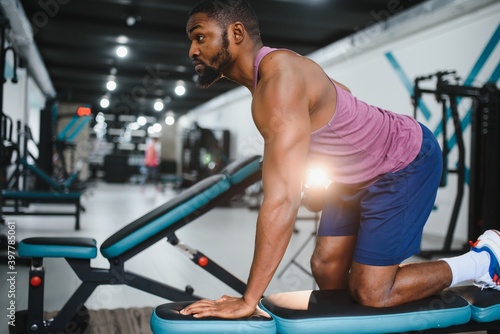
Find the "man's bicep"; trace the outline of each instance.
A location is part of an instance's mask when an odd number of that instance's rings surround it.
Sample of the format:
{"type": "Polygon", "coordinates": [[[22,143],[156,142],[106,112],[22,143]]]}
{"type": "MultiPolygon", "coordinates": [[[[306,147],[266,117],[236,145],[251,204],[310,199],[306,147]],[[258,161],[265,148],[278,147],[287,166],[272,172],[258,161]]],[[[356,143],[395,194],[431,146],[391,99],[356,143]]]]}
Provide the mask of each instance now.
{"type": "Polygon", "coordinates": [[[308,111],[290,111],[296,115],[289,115],[285,118],[275,115],[269,117],[267,122],[260,130],[265,142],[264,149],[263,181],[265,189],[267,195],[274,194],[279,197],[284,193],[294,196],[300,193],[303,171],[305,167],[309,143],[310,131],[308,111]]]}
{"type": "Polygon", "coordinates": [[[264,139],[264,163],[269,162],[268,167],[262,172],[272,175],[273,179],[283,182],[282,186],[286,187],[288,191],[296,190],[295,183],[298,178],[300,183],[300,174],[306,159],[310,135],[309,100],[308,87],[303,76],[300,71],[294,71],[287,69],[281,69],[273,72],[273,76],[268,76],[260,83],[252,104],[252,112],[257,126],[264,139]]]}

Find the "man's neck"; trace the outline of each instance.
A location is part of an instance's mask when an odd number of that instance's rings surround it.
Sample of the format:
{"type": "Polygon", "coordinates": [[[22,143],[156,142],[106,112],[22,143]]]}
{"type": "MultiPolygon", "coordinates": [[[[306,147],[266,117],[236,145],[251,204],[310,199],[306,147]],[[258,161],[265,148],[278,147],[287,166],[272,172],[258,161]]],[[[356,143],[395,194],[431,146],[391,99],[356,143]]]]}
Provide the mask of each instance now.
{"type": "Polygon", "coordinates": [[[235,58],[236,60],[230,70],[225,76],[226,78],[239,84],[246,87],[253,95],[254,85],[254,65],[255,59],[259,51],[262,47],[261,43],[255,44],[250,48],[248,50],[242,49],[239,54],[235,58]]]}

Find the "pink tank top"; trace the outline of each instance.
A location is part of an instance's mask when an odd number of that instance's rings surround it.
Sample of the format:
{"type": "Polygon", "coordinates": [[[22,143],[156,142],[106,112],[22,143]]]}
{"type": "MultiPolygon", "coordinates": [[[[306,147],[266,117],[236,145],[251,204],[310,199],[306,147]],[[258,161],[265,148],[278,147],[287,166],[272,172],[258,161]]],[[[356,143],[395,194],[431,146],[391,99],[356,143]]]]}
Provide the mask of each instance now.
{"type": "MultiPolygon", "coordinates": [[[[311,133],[310,145],[308,155],[308,164],[326,166],[330,179],[334,182],[356,186],[366,187],[376,181],[380,176],[389,172],[395,172],[405,167],[414,160],[420,150],[422,141],[422,130],[418,122],[413,118],[370,105],[358,99],[348,92],[339,87],[330,79],[337,92],[337,103],[334,115],[326,125],[311,133]]],[[[258,68],[261,61],[268,53],[278,50],[267,47],[263,47],[257,55],[254,65],[254,86],[257,87],[258,77],[258,68]]]]}

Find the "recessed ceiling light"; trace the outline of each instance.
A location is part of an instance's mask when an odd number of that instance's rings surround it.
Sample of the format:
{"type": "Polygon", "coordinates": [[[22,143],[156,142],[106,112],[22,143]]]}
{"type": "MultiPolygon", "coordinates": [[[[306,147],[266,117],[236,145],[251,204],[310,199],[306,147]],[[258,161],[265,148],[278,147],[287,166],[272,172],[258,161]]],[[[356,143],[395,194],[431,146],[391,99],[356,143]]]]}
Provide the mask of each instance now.
{"type": "Polygon", "coordinates": [[[142,19],[141,16],[135,15],[128,15],[126,19],[126,23],[128,26],[132,26],[139,22],[142,19]]]}
{"type": "Polygon", "coordinates": [[[133,16],[128,16],[126,20],[126,22],[128,26],[132,26],[135,25],[136,21],[136,18],[133,16]]]}
{"type": "Polygon", "coordinates": [[[111,91],[115,90],[117,86],[115,81],[111,80],[107,82],[106,87],[109,91],[111,91]]]}
{"type": "Polygon", "coordinates": [[[155,123],[153,126],[154,131],[158,133],[161,132],[162,128],[161,124],[159,123],[155,123]]]}
{"type": "Polygon", "coordinates": [[[157,111],[162,111],[164,107],[164,104],[162,100],[156,100],[154,104],[154,109],[157,111]]]}
{"type": "Polygon", "coordinates": [[[175,88],[175,93],[179,96],[181,96],[185,94],[186,90],[183,81],[179,81],[178,80],[177,85],[175,88]]]}
{"type": "Polygon", "coordinates": [[[170,126],[174,124],[175,122],[175,116],[173,112],[172,111],[168,111],[166,115],[165,122],[166,124],[170,126]]]}
{"type": "Polygon", "coordinates": [[[123,58],[127,56],[128,52],[128,48],[124,46],[120,46],[116,49],[116,53],[118,57],[123,58]]]}
{"type": "Polygon", "coordinates": [[[117,42],[121,44],[125,44],[128,43],[129,39],[125,35],[121,35],[117,37],[117,42]]]}
{"type": "Polygon", "coordinates": [[[103,108],[105,108],[109,107],[110,103],[109,99],[107,97],[103,97],[100,102],[100,106],[103,108]]]}
{"type": "Polygon", "coordinates": [[[140,116],[137,118],[137,122],[140,126],[144,126],[147,122],[147,121],[146,117],[142,116],[140,116]]]}

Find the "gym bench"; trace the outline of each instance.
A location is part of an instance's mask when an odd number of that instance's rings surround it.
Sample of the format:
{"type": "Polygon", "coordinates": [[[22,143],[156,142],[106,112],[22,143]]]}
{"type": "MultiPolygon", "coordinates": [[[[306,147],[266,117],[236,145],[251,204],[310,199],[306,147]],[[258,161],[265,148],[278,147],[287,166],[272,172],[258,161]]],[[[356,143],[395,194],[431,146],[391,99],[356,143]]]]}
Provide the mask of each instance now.
{"type": "Polygon", "coordinates": [[[171,244],[181,249],[189,259],[238,292],[243,294],[246,286],[243,282],[225,270],[202,253],[179,240],[175,232],[220,204],[224,204],[237,194],[241,193],[249,186],[261,179],[260,156],[255,156],[229,164],[218,174],[212,175],[190,187],[171,200],[134,221],[111,236],[100,246],[100,252],[109,262],[109,268],[91,268],[91,259],[96,258],[98,249],[94,238],[30,238],[20,241],[18,248],[19,256],[31,259],[31,266],[29,274],[28,307],[26,314],[26,333],[58,333],[72,330],[76,324],[82,333],[89,319],[85,315],[86,309],[84,304],[93,291],[100,285],[127,285],[171,301],[180,301],[197,300],[202,298],[193,294],[193,289],[189,286],[182,290],[140,275],[125,269],[126,261],[164,238],[171,244]],[[43,311],[45,272],[42,260],[47,257],[64,258],[82,282],[52,321],[43,320],[43,311]]]}
{"type": "Polygon", "coordinates": [[[12,215],[35,215],[58,216],[75,216],[75,230],[80,230],[80,211],[83,209],[81,205],[81,192],[66,192],[38,191],[16,191],[2,190],[3,209],[1,213],[7,216],[12,215]],[[74,211],[33,211],[25,210],[27,203],[65,204],[74,205],[75,209],[74,211]],[[4,205],[9,201],[13,201],[13,205],[4,205]]]}
{"type": "Polygon", "coordinates": [[[353,302],[347,290],[321,290],[288,292],[271,295],[262,299],[259,305],[260,311],[245,319],[228,320],[216,318],[197,318],[182,315],[178,312],[192,302],[179,302],[164,304],[155,308],[151,318],[151,327],[154,334],[172,334],[187,333],[194,334],[209,333],[228,334],[232,333],[285,334],[314,334],[337,333],[351,334],[374,333],[461,333],[475,331],[485,331],[489,334],[500,334],[500,291],[488,289],[482,290],[472,285],[451,288],[428,298],[394,307],[381,308],[365,307],[353,302]]]}
{"type": "Polygon", "coordinates": [[[81,167],[81,163],[79,166],[73,173],[69,175],[67,179],[61,182],[58,182],[49,175],[46,172],[35,165],[31,164],[23,157],[18,158],[20,164],[26,169],[32,173],[37,177],[42,180],[45,184],[55,191],[62,192],[68,192],[77,180],[81,167]]]}

